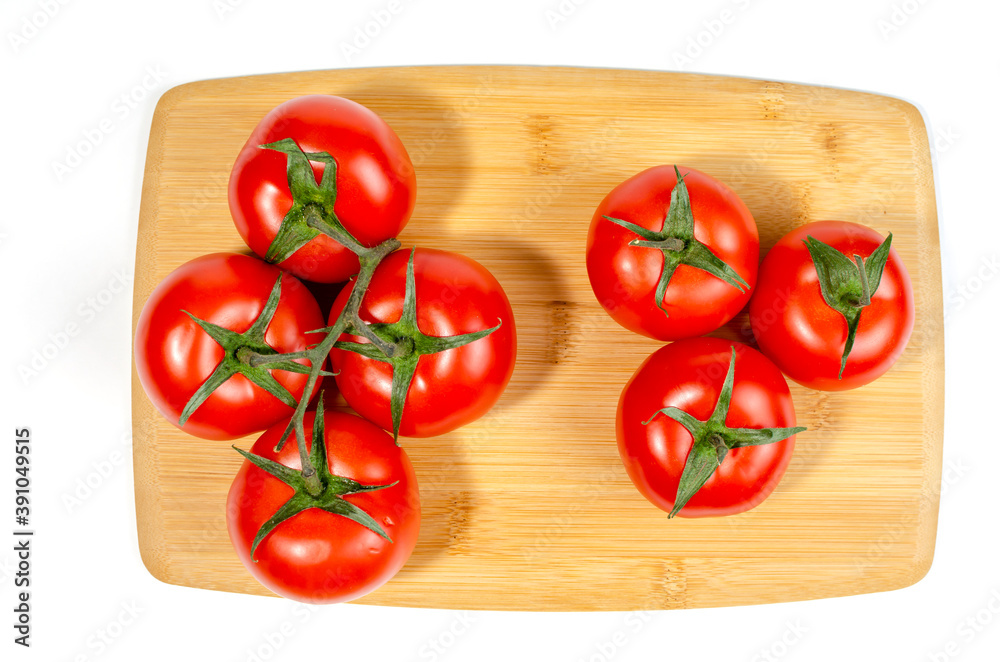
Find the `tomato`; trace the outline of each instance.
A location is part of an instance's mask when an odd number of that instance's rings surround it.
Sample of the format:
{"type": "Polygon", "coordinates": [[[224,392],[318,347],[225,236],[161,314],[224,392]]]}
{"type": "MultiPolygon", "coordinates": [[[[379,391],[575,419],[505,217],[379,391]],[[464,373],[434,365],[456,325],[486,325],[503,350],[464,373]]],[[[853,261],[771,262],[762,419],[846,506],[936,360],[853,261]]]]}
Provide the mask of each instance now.
{"type": "Polygon", "coordinates": [[[794,451],[794,434],[805,429],[795,427],[795,413],[790,392],[781,372],[765,356],[744,344],[708,337],[681,340],[660,348],[644,361],[621,392],[617,414],[617,437],[620,456],[633,483],[650,502],[665,511],[685,517],[723,516],[750,510],[768,497],[780,481],[794,451]],[[691,426],[705,428],[696,443],[696,436],[678,420],[693,416],[691,426]],[[687,471],[689,481],[684,494],[678,493],[687,471]],[[716,405],[730,397],[727,407],[721,405],[715,417],[716,405]],[[727,380],[731,385],[725,398],[727,380]]]}
{"type": "MultiPolygon", "coordinates": [[[[292,414],[292,404],[303,396],[308,376],[283,369],[265,369],[249,373],[257,382],[239,372],[225,379],[193,412],[182,426],[179,421],[188,403],[208,380],[224,377],[224,369],[241,363],[236,357],[237,347],[226,350],[192,316],[223,329],[214,333],[234,336],[250,331],[253,323],[263,316],[282,270],[251,256],[219,253],[199,257],[182,265],[166,277],[151,293],[137,321],[134,347],[137,376],[152,404],[172,423],[194,436],[211,439],[231,439],[262,430],[292,414]],[[286,400],[282,401],[264,387],[276,384],[286,400]]],[[[323,338],[318,334],[306,334],[325,325],[316,301],[299,280],[285,274],[281,280],[277,305],[259,343],[247,338],[237,344],[255,347],[259,353],[281,353],[301,351],[323,338]]],[[[308,363],[301,359],[294,367],[307,371],[308,363]]]]}
{"type": "MultiPolygon", "coordinates": [[[[226,513],[229,536],[241,561],[259,582],[279,595],[301,601],[315,603],[341,602],[358,598],[386,583],[404,565],[417,543],[420,521],[419,491],[414,471],[406,453],[382,430],[367,421],[346,413],[326,412],[322,416],[326,446],[325,492],[321,498],[342,508],[322,509],[301,495],[295,497],[309,502],[291,510],[298,510],[265,534],[254,551],[253,542],[261,529],[297,492],[289,485],[249,460],[243,463],[229,490],[226,513]],[[369,527],[374,524],[387,538],[369,527]],[[345,480],[357,482],[345,488],[345,480]],[[359,522],[370,517],[368,526],[359,522]]],[[[251,454],[297,471],[302,467],[294,436],[278,451],[273,450],[288,422],[284,421],[267,430],[252,447],[251,454]]],[[[304,421],[308,450],[312,450],[317,438],[313,428],[317,413],[307,411],[304,421]]]]}
{"type": "MultiPolygon", "coordinates": [[[[817,269],[805,240],[810,237],[834,249],[846,270],[840,281],[860,275],[853,261],[855,254],[863,259],[868,271],[873,263],[868,260],[887,239],[868,227],[842,221],[821,221],[807,224],[792,231],[779,240],[763,260],[758,286],[750,305],[750,322],[759,347],[789,377],[802,385],[821,390],[844,390],[867,384],[886,372],[904,351],[913,327],[915,310],[911,284],[907,271],[895,250],[890,248],[876,287],[870,295],[870,305],[856,305],[860,315],[852,347],[848,348],[849,324],[846,316],[829,305],[823,293],[817,269]]],[[[846,300],[842,307],[849,315],[853,307],[846,300]]]]}
{"type": "MultiPolygon", "coordinates": [[[[391,128],[374,111],[352,101],[335,96],[311,95],[293,99],[274,108],[256,127],[236,159],[229,182],[229,206],[237,229],[249,247],[258,255],[264,258],[294,206],[297,214],[310,210],[330,222],[325,199],[347,231],[364,246],[373,246],[400,233],[408,220],[414,206],[416,187],[415,173],[405,147],[391,128]],[[308,153],[315,181],[300,181],[301,199],[294,200],[289,178],[294,155],[276,148],[261,148],[291,138],[301,151],[308,153]],[[318,153],[330,154],[338,167],[324,198],[319,186],[328,165],[318,153]]],[[[355,254],[327,235],[303,226],[301,215],[296,231],[305,242],[279,265],[302,279],[320,282],[345,281],[360,269],[355,254]]]]}
{"type": "MultiPolygon", "coordinates": [[[[421,337],[411,351],[389,363],[338,348],[331,351],[330,357],[339,389],[353,410],[389,431],[397,424],[400,435],[420,437],[439,435],[466,424],[484,415],[500,397],[512,374],[516,356],[516,336],[512,308],[500,284],[486,268],[466,256],[444,251],[418,248],[412,253],[413,285],[415,289],[415,322],[421,337]],[[437,351],[436,343],[446,343],[465,334],[483,333],[492,328],[496,329],[487,335],[457,347],[437,351]],[[391,408],[394,376],[405,397],[400,419],[394,421],[391,408]]],[[[396,335],[406,335],[402,329],[384,326],[404,319],[404,294],[411,251],[397,251],[386,258],[377,268],[359,310],[360,317],[392,342],[396,335]]],[[[352,286],[342,290],[331,311],[330,324],[335,321],[349,298],[352,286]]]]}
{"type": "Polygon", "coordinates": [[[590,224],[585,258],[591,286],[600,304],[622,327],[655,339],[670,340],[706,334],[726,323],[746,304],[756,280],[759,255],[758,228],[747,207],[732,190],[710,176],[693,169],[658,165],[641,172],[614,188],[599,205],[590,224]],[[683,185],[677,185],[680,170],[683,185]]]}

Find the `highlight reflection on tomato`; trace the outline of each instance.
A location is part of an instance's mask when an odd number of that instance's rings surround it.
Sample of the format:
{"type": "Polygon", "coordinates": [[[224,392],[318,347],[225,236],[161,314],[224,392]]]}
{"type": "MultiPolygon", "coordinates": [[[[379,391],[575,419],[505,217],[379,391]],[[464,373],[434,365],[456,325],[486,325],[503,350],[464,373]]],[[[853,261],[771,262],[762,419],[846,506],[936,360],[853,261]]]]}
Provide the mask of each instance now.
{"type": "MultiPolygon", "coordinates": [[[[262,430],[291,414],[294,409],[241,374],[235,374],[219,386],[190,416],[181,428],[178,421],[187,403],[227,355],[223,347],[195,322],[191,316],[236,332],[246,332],[261,314],[282,270],[251,256],[228,253],[218,253],[199,257],[180,266],[159,283],[145,304],[137,322],[134,346],[136,373],[152,404],[171,422],[192,435],[210,439],[232,439],[262,430]]],[[[297,278],[284,274],[277,307],[267,327],[263,341],[277,353],[300,352],[319,337],[307,333],[323,327],[323,318],[315,299],[297,278]]],[[[303,395],[308,375],[276,369],[266,371],[297,401],[303,395]]]]}
{"type": "Polygon", "coordinates": [[[915,309],[910,278],[897,252],[891,247],[877,287],[870,295],[870,304],[862,306],[853,345],[842,367],[842,360],[848,335],[848,323],[843,315],[828,304],[821,289],[818,273],[806,241],[811,237],[828,245],[849,259],[856,255],[865,262],[886,239],[869,227],[842,221],[822,221],[805,224],[782,237],[768,253],[761,266],[760,278],[749,308],[750,322],[759,347],[790,378],[803,385],[820,390],[846,390],[869,383],[888,371],[905,349],[914,325],[915,309]]]}
{"type": "MultiPolygon", "coordinates": [[[[516,356],[516,336],[513,312],[501,285],[484,266],[461,254],[417,247],[414,256],[416,322],[420,332],[434,338],[444,338],[484,331],[498,325],[495,331],[471,343],[441,352],[419,356],[407,393],[399,430],[402,436],[426,437],[443,434],[477,419],[486,413],[501,396],[513,372],[516,356]]],[[[388,430],[393,430],[390,403],[394,368],[388,363],[336,348],[329,354],[339,389],[351,407],[367,419],[388,430]]],[[[401,250],[390,255],[378,266],[359,310],[362,319],[377,325],[397,322],[402,316],[407,266],[410,250],[401,250]]],[[[330,314],[331,323],[340,314],[352,290],[349,285],[340,293],[330,314]]],[[[345,340],[362,340],[345,335],[345,340]]]]}
{"type": "Polygon", "coordinates": [[[727,323],[746,303],[756,282],[759,253],[758,228],[745,204],[731,189],[708,175],[688,167],[657,166],[647,169],[618,185],[602,201],[593,215],[587,240],[586,261],[590,284],[599,303],[619,324],[632,331],[655,339],[671,340],[705,334],[727,323]],[[660,302],[657,297],[664,273],[669,277],[660,302]],[[665,266],[668,258],[681,261],[672,271],[665,266]],[[657,241],[648,241],[655,233],[668,233],[657,241]],[[669,246],[673,241],[675,250],[657,250],[657,246],[669,246]],[[630,230],[611,219],[638,226],[630,230]],[[683,186],[678,184],[678,170],[683,178],[683,186]]]}
{"type": "MultiPolygon", "coordinates": [[[[334,208],[338,219],[352,236],[364,246],[374,246],[398,234],[408,221],[415,202],[416,182],[413,166],[402,142],[384,120],[368,108],[347,99],[328,95],[307,95],[290,100],[276,107],[261,120],[238,155],[229,181],[229,205],[237,230],[249,247],[259,256],[265,257],[294,201],[288,180],[289,157],[277,150],[261,148],[290,138],[306,154],[328,153],[336,162],[336,200],[334,208]]],[[[325,283],[345,281],[360,269],[356,255],[330,237],[320,233],[278,265],[303,279],[325,283]]],[[[310,158],[315,178],[320,179],[328,166],[320,160],[310,158]]]]}
{"type": "Polygon", "coordinates": [[[796,418],[790,392],[781,372],[764,355],[743,344],[709,337],[677,341],[659,349],[646,359],[624,388],[619,401],[616,426],[619,452],[631,479],[641,493],[655,506],[683,517],[721,516],[746,511],[760,504],[774,490],[785,472],[793,451],[796,418]],[[657,413],[666,408],[675,408],[700,421],[709,421],[720,399],[735,349],[734,381],[724,422],[733,436],[759,434],[764,429],[778,429],[788,436],[774,434],[777,441],[731,448],[721,453],[721,465],[711,456],[704,474],[708,478],[676,512],[678,489],[694,448],[694,436],[679,421],[657,413]]]}
{"type": "MultiPolygon", "coordinates": [[[[227,504],[227,522],[230,538],[242,563],[259,582],[279,595],[304,602],[325,603],[349,601],[371,592],[392,578],[406,562],[416,545],[420,523],[420,502],[416,476],[405,451],[394,443],[390,435],[369,422],[347,413],[324,412],[327,467],[332,475],[378,489],[345,494],[342,498],[368,516],[388,537],[383,537],[354,520],[313,506],[280,523],[262,539],[251,557],[252,544],[262,526],[284,506],[293,494],[293,488],[249,461],[244,462],[230,487],[227,504]]],[[[283,421],[266,431],[254,444],[250,453],[298,471],[302,466],[294,437],[279,451],[273,450],[288,422],[283,421]]],[[[312,450],[315,413],[309,411],[304,420],[308,450],[312,450]]]]}

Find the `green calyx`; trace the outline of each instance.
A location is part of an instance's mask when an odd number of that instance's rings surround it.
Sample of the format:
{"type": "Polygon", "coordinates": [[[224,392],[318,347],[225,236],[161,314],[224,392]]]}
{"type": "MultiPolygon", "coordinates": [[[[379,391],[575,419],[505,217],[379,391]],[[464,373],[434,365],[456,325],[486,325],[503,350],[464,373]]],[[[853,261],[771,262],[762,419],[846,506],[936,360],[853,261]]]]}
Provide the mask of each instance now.
{"type": "Polygon", "coordinates": [[[728,428],[725,421],[730,405],[733,390],[736,354],[732,347],[731,359],[726,377],[715,408],[710,418],[703,422],[675,407],[664,408],[656,412],[643,424],[648,425],[661,413],[685,427],[694,439],[680,479],[673,507],[668,516],[673,518],[701,488],[725,459],[730,449],[748,446],[764,445],[784,440],[808,428],[803,427],[754,429],[750,428],[728,428]]]}
{"type": "Polygon", "coordinates": [[[265,260],[272,263],[281,263],[304,245],[321,234],[329,236],[345,247],[358,254],[363,248],[344,227],[334,211],[337,194],[337,162],[328,152],[305,153],[292,138],[286,138],[272,143],[261,145],[261,149],[273,150],[285,154],[287,158],[287,181],[293,200],[293,204],[283,219],[278,231],[265,256],[265,260]],[[321,178],[318,183],[310,162],[324,163],[325,167],[321,178]]]}
{"type": "Polygon", "coordinates": [[[324,417],[323,396],[321,392],[314,420],[312,442],[308,457],[308,466],[301,472],[274,461],[234,447],[244,458],[292,488],[295,493],[258,530],[251,547],[251,559],[262,541],[282,523],[310,508],[318,508],[327,512],[347,518],[367,528],[388,541],[392,541],[380,524],[364,510],[344,499],[345,495],[379,490],[395,486],[397,482],[380,485],[364,485],[351,479],[330,473],[327,457],[324,417]]]}
{"type": "Polygon", "coordinates": [[[187,311],[183,311],[224,349],[224,356],[214,370],[189,399],[179,416],[179,425],[183,427],[187,420],[207,399],[216,389],[234,375],[240,374],[290,407],[296,407],[297,402],[290,392],[276,380],[270,371],[276,369],[304,374],[308,374],[311,368],[281,355],[265,342],[265,334],[278,306],[281,292],[281,274],[279,274],[262,311],[249,329],[242,333],[236,332],[198,318],[187,311]],[[266,357],[280,357],[273,361],[267,361],[266,357]]]}
{"type": "Polygon", "coordinates": [[[836,249],[809,235],[804,241],[816,269],[822,295],[826,303],[844,317],[848,326],[848,334],[842,356],[838,379],[842,378],[848,357],[853,347],[861,315],[864,308],[871,304],[871,298],[878,288],[889,254],[892,237],[891,232],[867,259],[854,254],[852,259],[836,249]]]}
{"type": "Polygon", "coordinates": [[[639,235],[630,245],[658,250],[663,253],[664,263],[655,293],[656,306],[669,317],[664,304],[664,299],[668,285],[677,267],[683,264],[708,272],[743,292],[749,289],[749,284],[731,267],[717,256],[704,244],[694,238],[694,221],[689,195],[684,178],[675,164],[677,182],[672,191],[669,205],[661,232],[653,231],[625,220],[604,216],[608,220],[639,235]]]}
{"type": "Polygon", "coordinates": [[[390,323],[378,323],[366,325],[363,329],[354,328],[355,332],[368,338],[372,342],[364,343],[338,341],[334,347],[390,364],[393,370],[390,404],[394,440],[398,441],[398,434],[406,399],[420,356],[437,353],[463,346],[487,336],[499,329],[501,324],[480,331],[448,337],[429,336],[421,332],[417,324],[413,249],[410,253],[407,267],[402,314],[398,322],[390,323]]]}

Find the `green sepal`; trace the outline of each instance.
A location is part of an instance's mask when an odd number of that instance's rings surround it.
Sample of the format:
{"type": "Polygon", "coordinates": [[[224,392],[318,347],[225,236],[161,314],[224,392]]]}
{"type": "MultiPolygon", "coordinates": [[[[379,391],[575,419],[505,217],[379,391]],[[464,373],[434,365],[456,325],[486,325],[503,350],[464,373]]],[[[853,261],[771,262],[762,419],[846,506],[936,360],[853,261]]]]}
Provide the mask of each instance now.
{"type": "Polygon", "coordinates": [[[631,241],[629,245],[659,250],[663,253],[664,262],[654,295],[657,307],[669,318],[664,302],[669,283],[678,266],[684,264],[701,270],[713,275],[743,292],[749,290],[750,286],[742,276],[694,237],[694,219],[688,189],[679,169],[675,164],[677,183],[673,188],[662,229],[654,231],[630,222],[604,215],[603,218],[637,234],[640,238],[631,241]]]}
{"type": "Polygon", "coordinates": [[[689,452],[675,498],[675,505],[669,513],[668,518],[674,517],[693,496],[700,490],[720,465],[725,456],[724,452],[720,455],[719,451],[712,445],[705,443],[695,443],[689,452]]]}
{"type": "Polygon", "coordinates": [[[693,442],[679,481],[673,507],[667,517],[673,518],[704,485],[726,458],[729,450],[740,447],[769,444],[784,440],[807,429],[803,427],[750,429],[746,428],[728,428],[725,421],[731,403],[735,374],[736,351],[732,347],[729,367],[713,413],[707,421],[702,422],[686,412],[675,407],[669,407],[658,410],[642,424],[647,425],[662,414],[681,424],[692,436],[693,442]]]}
{"type": "Polygon", "coordinates": [[[336,159],[327,152],[304,152],[291,137],[258,146],[285,154],[287,159],[286,173],[288,185],[293,201],[265,255],[265,260],[277,264],[283,262],[305,244],[321,234],[329,236],[356,254],[362,247],[346,229],[337,216],[334,209],[337,197],[336,181],[338,169],[336,159]],[[310,162],[325,163],[321,180],[317,181],[310,162]]]}
{"type": "Polygon", "coordinates": [[[321,392],[315,413],[312,442],[309,453],[309,468],[318,475],[322,489],[318,495],[310,495],[303,472],[232,446],[236,451],[253,464],[283,482],[294,490],[293,495],[260,527],[251,545],[251,559],[262,541],[281,524],[309,508],[317,508],[349,519],[365,527],[391,543],[391,539],[380,524],[361,508],[343,499],[345,495],[379,490],[395,486],[399,482],[379,485],[364,485],[352,479],[332,474],[329,469],[325,428],[323,397],[321,392]]]}
{"type": "Polygon", "coordinates": [[[265,334],[280,302],[282,276],[279,274],[262,310],[249,329],[239,333],[199,318],[185,310],[186,314],[224,350],[223,358],[210,375],[199,387],[183,407],[178,423],[182,428],[189,418],[207,399],[213,392],[234,375],[240,374],[287,405],[294,408],[298,403],[290,392],[276,380],[270,372],[272,368],[308,373],[309,368],[298,363],[299,368],[291,368],[287,362],[257,366],[252,365],[244,356],[267,356],[278,355],[277,351],[266,343],[265,334]]]}
{"type": "Polygon", "coordinates": [[[842,378],[848,357],[853,347],[862,311],[868,306],[880,283],[891,245],[892,235],[891,231],[884,241],[865,259],[857,255],[849,256],[810,235],[803,241],[809,252],[816,270],[822,296],[827,305],[844,317],[848,327],[838,379],[842,378]]]}
{"type": "Polygon", "coordinates": [[[388,356],[374,343],[361,343],[339,340],[334,347],[390,364],[393,370],[390,398],[390,409],[394,439],[397,443],[405,402],[420,356],[442,352],[469,344],[490,335],[499,329],[502,322],[488,329],[447,337],[429,336],[421,332],[417,324],[414,261],[415,249],[411,249],[407,265],[403,304],[400,318],[398,322],[369,324],[367,330],[393,346],[397,352],[392,356],[388,356]]]}
{"type": "Polygon", "coordinates": [[[419,358],[419,354],[412,354],[391,361],[393,369],[390,398],[390,408],[393,430],[393,439],[398,444],[398,432],[400,427],[404,407],[411,383],[417,367],[419,358]]]}

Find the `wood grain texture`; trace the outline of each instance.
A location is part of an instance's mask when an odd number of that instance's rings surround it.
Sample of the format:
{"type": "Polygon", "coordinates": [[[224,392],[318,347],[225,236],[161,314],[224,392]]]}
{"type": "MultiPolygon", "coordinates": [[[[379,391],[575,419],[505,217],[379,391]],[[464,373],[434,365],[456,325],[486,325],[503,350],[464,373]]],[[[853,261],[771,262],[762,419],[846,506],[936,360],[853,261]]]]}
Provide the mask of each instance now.
{"type": "MultiPolygon", "coordinates": [[[[160,101],[152,124],[143,189],[137,253],[134,318],[156,284],[179,264],[206,252],[246,250],[230,221],[226,193],[229,168],[256,122],[273,106],[299,94],[328,93],[352,98],[379,113],[400,135],[418,171],[418,203],[401,241],[465,253],[488,267],[502,283],[513,305],[520,337],[518,362],[511,384],[491,415],[442,438],[402,440],[419,475],[424,515],[419,544],[406,567],[390,583],[358,602],[426,607],[543,610],[613,610],[705,607],[808,599],[901,588],[920,580],[931,566],[936,528],[941,467],[944,375],[938,230],[927,134],[919,111],[901,100],[859,92],[765,81],[645,71],[528,67],[415,67],[298,73],[198,82],[171,89],[160,101]],[[759,224],[763,252],[791,228],[818,219],[845,219],[888,231],[914,282],[917,324],[908,348],[894,368],[877,382],[849,393],[821,393],[791,384],[800,425],[806,425],[785,478],[767,502],[745,514],[724,518],[670,520],[634,490],[617,455],[614,427],[616,400],[628,377],[659,344],[626,331],[604,314],[590,291],[583,258],[588,224],[596,205],[616,184],[646,167],[663,163],[691,166],[723,180],[744,199],[759,224]]],[[[153,575],[167,583],[267,595],[243,568],[227,540],[224,506],[229,483],[242,460],[226,443],[192,439],[158,418],[133,374],[134,460],[139,537],[143,560],[153,575]]],[[[742,314],[715,335],[748,340],[746,317],[742,314]]]]}

